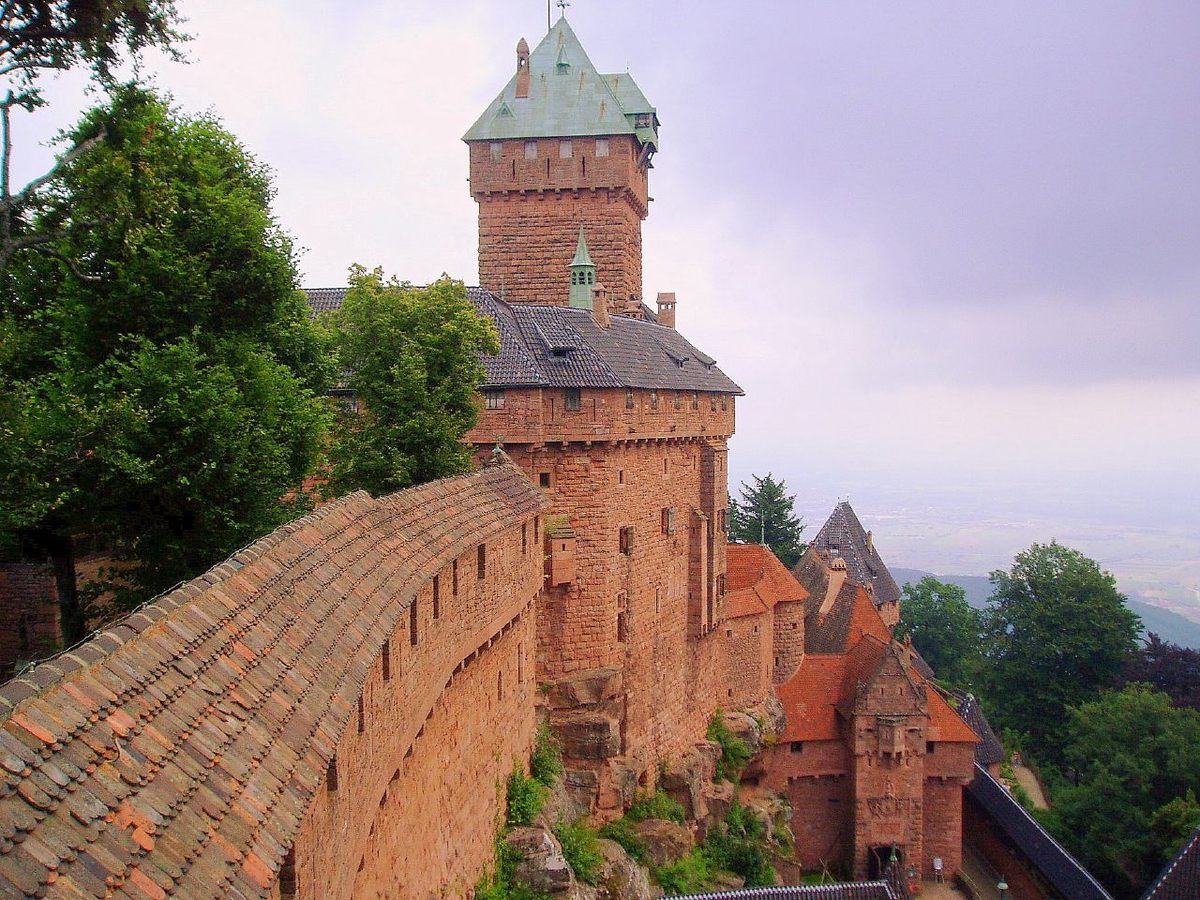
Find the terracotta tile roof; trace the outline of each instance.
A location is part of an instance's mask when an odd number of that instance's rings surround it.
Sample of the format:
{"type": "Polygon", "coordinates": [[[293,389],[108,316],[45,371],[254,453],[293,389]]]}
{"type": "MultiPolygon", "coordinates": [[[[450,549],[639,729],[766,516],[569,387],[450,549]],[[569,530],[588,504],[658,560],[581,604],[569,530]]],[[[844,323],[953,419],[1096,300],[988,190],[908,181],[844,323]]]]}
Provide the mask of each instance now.
{"type": "Polygon", "coordinates": [[[901,600],[901,590],[888,570],[867,532],[848,502],[838,504],[830,517],[810,543],[810,548],[817,550],[826,562],[839,557],[845,560],[850,578],[859,583],[871,587],[875,603],[880,605],[901,600]]]}
{"type": "MultiPolygon", "coordinates": [[[[491,318],[499,331],[500,353],[482,358],[487,375],[483,387],[518,387],[522,386],[677,389],[742,394],[742,389],[720,370],[712,359],[687,341],[676,329],[625,316],[613,316],[609,328],[601,328],[588,310],[518,303],[509,304],[482,288],[467,288],[468,297],[481,315],[491,318]]],[[[340,307],[346,292],[345,287],[306,290],[310,308],[316,313],[340,307]]]]}
{"type": "Polygon", "coordinates": [[[939,692],[933,689],[927,690],[930,721],[928,736],[929,741],[978,744],[980,739],[975,732],[947,702],[939,692]]]}
{"type": "Polygon", "coordinates": [[[781,741],[835,740],[840,737],[837,708],[842,698],[846,659],[844,655],[826,655],[808,654],[792,678],[777,688],[777,694],[786,712],[787,727],[781,741]]]}
{"type": "Polygon", "coordinates": [[[728,616],[734,618],[771,611],[778,602],[806,601],[809,595],[767,546],[747,544],[730,544],[727,548],[727,588],[729,592],[726,608],[728,616]]]}
{"type": "Polygon", "coordinates": [[[882,620],[870,596],[862,585],[848,580],[842,586],[832,606],[825,615],[820,615],[816,598],[809,599],[805,625],[806,652],[828,654],[845,652],[852,647],[865,635],[870,634],[885,642],[890,640],[890,631],[882,620]]]}
{"type": "Polygon", "coordinates": [[[750,888],[722,892],[690,895],[686,895],[679,900],[899,900],[903,895],[887,881],[878,880],[867,882],[750,888]]]}
{"type": "Polygon", "coordinates": [[[419,588],[449,560],[539,511],[545,503],[526,476],[509,463],[376,499],[359,491],[269,534],[200,577],[150,603],[99,635],[0,688],[0,896],[266,896],[346,726],[370,667],[419,588]]]}

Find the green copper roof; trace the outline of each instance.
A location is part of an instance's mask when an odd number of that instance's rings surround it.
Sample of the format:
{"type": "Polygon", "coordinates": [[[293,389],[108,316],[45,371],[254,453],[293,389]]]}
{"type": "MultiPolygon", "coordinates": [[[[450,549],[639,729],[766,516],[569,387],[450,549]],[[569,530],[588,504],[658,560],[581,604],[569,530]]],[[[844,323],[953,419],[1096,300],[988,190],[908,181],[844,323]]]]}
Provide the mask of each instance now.
{"type": "Polygon", "coordinates": [[[580,266],[595,266],[589,252],[586,242],[584,228],[581,224],[580,228],[575,255],[570,264],[571,267],[580,266]]]}
{"type": "Polygon", "coordinates": [[[596,69],[564,17],[559,19],[530,55],[530,88],[528,98],[516,98],[516,73],[464,137],[465,141],[636,134],[641,141],[652,143],[657,150],[657,119],[653,109],[629,74],[602,76],[596,69]]]}

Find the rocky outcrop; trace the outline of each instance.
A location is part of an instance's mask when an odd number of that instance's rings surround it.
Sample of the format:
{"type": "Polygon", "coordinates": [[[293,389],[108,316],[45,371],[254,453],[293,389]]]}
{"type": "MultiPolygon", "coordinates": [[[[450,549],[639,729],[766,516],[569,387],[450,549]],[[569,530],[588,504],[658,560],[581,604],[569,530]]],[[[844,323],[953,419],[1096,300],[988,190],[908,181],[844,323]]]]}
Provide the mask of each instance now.
{"type": "Polygon", "coordinates": [[[675,822],[661,819],[647,819],[634,824],[635,833],[645,846],[648,860],[656,866],[664,866],[676,861],[688,853],[695,845],[694,837],[688,828],[675,822]]]}
{"type": "Polygon", "coordinates": [[[600,873],[599,900],[649,900],[656,895],[650,884],[646,869],[633,860],[621,846],[612,840],[600,839],[599,848],[605,860],[600,873]]]}
{"type": "Polygon", "coordinates": [[[680,759],[672,762],[660,776],[658,786],[683,806],[686,817],[690,820],[701,820],[708,815],[706,795],[713,786],[717,761],[720,756],[720,749],[714,742],[699,742],[692,751],[680,759]]]}
{"type": "Polygon", "coordinates": [[[562,893],[571,889],[575,881],[573,873],[563,854],[562,847],[549,829],[541,824],[528,827],[513,828],[505,838],[507,843],[520,851],[522,858],[515,870],[516,878],[534,889],[551,893],[562,893]]]}

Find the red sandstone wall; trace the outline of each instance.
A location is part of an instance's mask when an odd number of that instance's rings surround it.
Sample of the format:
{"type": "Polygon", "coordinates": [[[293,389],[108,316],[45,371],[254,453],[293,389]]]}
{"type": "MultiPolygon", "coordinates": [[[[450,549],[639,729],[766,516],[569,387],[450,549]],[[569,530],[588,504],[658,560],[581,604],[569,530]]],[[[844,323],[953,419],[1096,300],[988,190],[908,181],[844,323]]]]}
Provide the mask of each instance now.
{"type": "Polygon", "coordinates": [[[726,695],[721,701],[727,709],[737,709],[759,703],[771,690],[772,659],[771,652],[771,616],[764,611],[762,614],[727,620],[722,627],[725,650],[725,683],[726,695]]]}
{"type": "Polygon", "coordinates": [[[580,225],[585,227],[589,248],[597,269],[597,277],[618,303],[631,295],[642,296],[641,221],[647,213],[648,173],[637,166],[637,140],[630,136],[609,138],[609,157],[597,157],[595,138],[571,140],[571,158],[561,159],[558,138],[537,140],[537,159],[526,159],[524,140],[499,142],[500,160],[492,159],[491,143],[483,142],[470,145],[471,192],[479,204],[479,285],[504,295],[510,302],[567,303],[567,267],[574,253],[580,225]]]}
{"type": "Polygon", "coordinates": [[[438,613],[435,619],[432,581],[425,584],[417,598],[416,645],[411,642],[412,619],[405,616],[389,640],[390,678],[384,679],[382,654],[374,660],[364,688],[360,731],[354,719],[336,746],[337,790],[319,789],[295,843],[299,897],[426,897],[474,882],[491,857],[499,807],[496,783],[510,772],[514,757],[527,758],[534,726],[533,601],[541,582],[540,542],[536,542],[529,522],[522,547],[521,529],[515,526],[486,545],[486,576],[479,580],[474,550],[458,558],[458,595],[454,593],[453,565],[440,571],[438,613]]]}
{"type": "Polygon", "coordinates": [[[983,857],[995,872],[1002,874],[1009,887],[1008,895],[1011,900],[1040,900],[1053,895],[1028,871],[1027,864],[993,833],[990,826],[968,794],[962,805],[963,843],[983,857]]]}
{"type": "Polygon", "coordinates": [[[782,684],[790,679],[803,661],[805,636],[804,623],[805,604],[801,601],[776,603],[773,611],[772,624],[772,651],[773,683],[777,685],[782,684]]]}
{"type": "Polygon", "coordinates": [[[57,593],[53,571],[49,564],[31,563],[9,563],[0,565],[0,682],[12,676],[16,665],[34,658],[43,657],[52,652],[60,636],[57,593]]]}
{"type": "MultiPolygon", "coordinates": [[[[933,878],[933,859],[940,856],[943,861],[944,878],[951,882],[961,866],[962,848],[962,815],[963,787],[957,779],[949,780],[927,778],[925,782],[924,803],[924,857],[919,864],[924,878],[933,878]]],[[[966,746],[966,753],[973,758],[973,750],[966,746]]]]}

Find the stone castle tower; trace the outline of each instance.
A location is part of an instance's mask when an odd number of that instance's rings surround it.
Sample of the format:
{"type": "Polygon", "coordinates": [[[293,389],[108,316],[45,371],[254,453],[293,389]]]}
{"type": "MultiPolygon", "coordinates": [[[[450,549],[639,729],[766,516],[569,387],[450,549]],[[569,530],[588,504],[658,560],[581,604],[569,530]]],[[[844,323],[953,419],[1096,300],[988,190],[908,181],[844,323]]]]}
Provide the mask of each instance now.
{"type": "Polygon", "coordinates": [[[561,286],[576,247],[580,225],[584,227],[595,263],[609,292],[609,302],[617,312],[633,297],[642,299],[641,223],[648,213],[648,173],[658,142],[656,112],[629,74],[600,74],[565,19],[561,17],[531,54],[524,38],[518,43],[516,73],[463,138],[469,146],[471,192],[479,206],[479,285],[514,303],[566,304],[561,286]]]}

